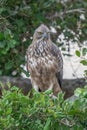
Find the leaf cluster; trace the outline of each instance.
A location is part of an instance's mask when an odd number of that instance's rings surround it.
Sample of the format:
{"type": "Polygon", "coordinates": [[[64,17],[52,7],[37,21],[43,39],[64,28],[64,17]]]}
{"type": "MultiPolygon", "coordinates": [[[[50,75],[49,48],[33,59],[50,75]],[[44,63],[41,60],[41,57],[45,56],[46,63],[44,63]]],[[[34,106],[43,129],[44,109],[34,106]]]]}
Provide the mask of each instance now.
{"type": "Polygon", "coordinates": [[[7,90],[9,91],[3,90],[3,95],[1,99],[0,100],[0,130],[42,130],[83,130],[87,129],[87,89],[87,85],[85,88],[81,89],[80,88],[75,91],[75,95],[78,97],[74,100],[69,100],[71,99],[64,100],[63,96],[65,95],[63,93],[59,93],[57,98],[55,99],[50,98],[50,91],[43,93],[36,93],[34,90],[32,99],[31,97],[30,99],[28,94],[28,96],[24,96],[19,89],[14,86],[7,90]]]}
{"type": "MultiPolygon", "coordinates": [[[[77,50],[76,51],[76,56],[80,57],[81,58],[80,63],[85,66],[87,66],[87,48],[84,47],[84,49],[83,47],[81,51],[77,50]]],[[[87,77],[87,69],[83,72],[85,72],[85,77],[87,77]]]]}

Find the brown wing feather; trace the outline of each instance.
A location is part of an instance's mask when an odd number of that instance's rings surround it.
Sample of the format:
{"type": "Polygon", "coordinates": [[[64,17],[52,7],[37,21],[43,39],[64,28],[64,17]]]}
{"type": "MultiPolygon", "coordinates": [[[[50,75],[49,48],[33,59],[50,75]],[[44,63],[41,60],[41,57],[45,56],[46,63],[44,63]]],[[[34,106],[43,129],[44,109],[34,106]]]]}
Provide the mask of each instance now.
{"type": "Polygon", "coordinates": [[[52,44],[51,49],[51,53],[55,58],[56,56],[56,61],[58,65],[58,68],[56,74],[57,80],[60,86],[61,87],[62,87],[62,83],[63,71],[63,61],[61,53],[58,47],[53,43],[52,44]]]}

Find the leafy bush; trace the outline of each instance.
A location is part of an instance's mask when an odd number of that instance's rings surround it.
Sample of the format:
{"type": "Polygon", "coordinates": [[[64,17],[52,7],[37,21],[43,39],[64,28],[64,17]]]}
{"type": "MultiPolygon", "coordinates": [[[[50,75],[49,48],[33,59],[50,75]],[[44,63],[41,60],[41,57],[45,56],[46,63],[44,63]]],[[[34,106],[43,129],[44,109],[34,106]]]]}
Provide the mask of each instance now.
{"type": "MultiPolygon", "coordinates": [[[[87,48],[84,47],[82,50],[83,51],[76,50],[76,55],[81,58],[81,59],[80,63],[85,66],[87,66],[87,57],[86,59],[87,55],[87,48]]],[[[85,77],[87,78],[87,68],[84,72],[85,77]]]]}
{"type": "Polygon", "coordinates": [[[34,92],[32,98],[29,98],[29,94],[28,96],[24,96],[19,89],[14,86],[7,91],[5,90],[3,90],[3,95],[1,99],[0,100],[0,130],[84,130],[82,129],[86,130],[87,128],[87,85],[85,88],[81,89],[80,88],[75,91],[75,95],[78,97],[74,100],[69,100],[71,99],[65,100],[63,98],[64,94],[63,93],[59,93],[57,98],[56,99],[52,99],[49,97],[50,91],[43,93],[42,94],[34,92]]]}

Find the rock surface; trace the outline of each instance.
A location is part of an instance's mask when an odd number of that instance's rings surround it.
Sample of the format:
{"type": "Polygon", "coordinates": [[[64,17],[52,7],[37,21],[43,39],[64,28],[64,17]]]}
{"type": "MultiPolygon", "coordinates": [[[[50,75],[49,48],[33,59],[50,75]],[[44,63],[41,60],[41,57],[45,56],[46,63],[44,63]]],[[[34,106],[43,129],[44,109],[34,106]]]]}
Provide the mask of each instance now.
{"type": "Polygon", "coordinates": [[[1,94],[2,86],[1,84],[3,84],[3,86],[7,91],[8,89],[8,84],[10,83],[11,86],[16,86],[21,89],[25,96],[26,95],[27,95],[29,91],[30,91],[32,87],[30,79],[26,79],[21,77],[14,77],[2,76],[4,77],[0,77],[0,94],[1,94]]]}
{"type": "Polygon", "coordinates": [[[87,85],[86,79],[82,78],[77,78],[79,79],[63,79],[63,85],[62,90],[66,93],[65,96],[66,98],[72,96],[74,94],[74,90],[77,88],[82,88],[86,85],[87,85]]]}
{"type": "MultiPolygon", "coordinates": [[[[16,78],[12,77],[2,76],[4,77],[0,77],[0,96],[2,94],[1,91],[2,91],[2,87],[1,83],[2,83],[4,88],[7,90],[8,89],[8,85],[10,82],[11,86],[16,86],[21,89],[23,90],[21,91],[25,94],[23,95],[27,95],[29,91],[30,91],[32,87],[30,79],[19,77],[14,77],[16,78]]],[[[66,93],[65,96],[67,98],[73,95],[74,94],[74,90],[78,87],[82,88],[83,87],[87,84],[85,79],[83,78],[79,78],[81,79],[63,79],[63,85],[62,90],[66,93]]]]}

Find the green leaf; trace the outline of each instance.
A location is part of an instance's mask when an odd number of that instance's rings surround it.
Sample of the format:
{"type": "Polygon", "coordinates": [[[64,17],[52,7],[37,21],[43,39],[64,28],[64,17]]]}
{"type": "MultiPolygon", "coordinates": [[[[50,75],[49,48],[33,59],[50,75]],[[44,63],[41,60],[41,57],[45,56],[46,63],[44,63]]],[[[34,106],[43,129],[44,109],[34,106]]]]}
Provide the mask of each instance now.
{"type": "Polygon", "coordinates": [[[81,63],[86,66],[87,66],[87,60],[81,60],[80,63],[81,63]]]}
{"type": "Polygon", "coordinates": [[[84,71],[86,76],[87,76],[87,70],[84,71]]]}
{"type": "Polygon", "coordinates": [[[58,95],[58,99],[57,97],[58,103],[62,103],[64,100],[64,93],[63,92],[59,92],[58,95]]]}
{"type": "Polygon", "coordinates": [[[4,32],[5,39],[8,40],[12,38],[13,36],[11,32],[12,31],[8,29],[7,28],[4,32]]]}
{"type": "Polygon", "coordinates": [[[12,41],[11,39],[9,43],[8,41],[8,47],[10,48],[14,48],[16,44],[16,41],[12,39],[12,41]]]}
{"type": "Polygon", "coordinates": [[[23,72],[28,78],[30,76],[29,72],[25,70],[21,67],[21,72],[23,72]]]}
{"type": "Polygon", "coordinates": [[[1,31],[0,33],[0,40],[2,41],[4,39],[4,35],[1,31]]]}
{"type": "Polygon", "coordinates": [[[7,62],[5,65],[5,69],[8,70],[12,68],[14,63],[11,61],[7,62]]]}
{"type": "Polygon", "coordinates": [[[0,15],[4,10],[4,8],[0,8],[0,15]]]}
{"type": "Polygon", "coordinates": [[[87,35],[87,29],[86,28],[83,30],[86,35],[87,35]]]}
{"type": "Polygon", "coordinates": [[[80,51],[76,50],[76,54],[79,58],[81,54],[80,55],[80,51]]]}
{"type": "Polygon", "coordinates": [[[81,89],[79,88],[78,87],[75,91],[75,96],[79,97],[81,94],[81,89]]]}
{"type": "Polygon", "coordinates": [[[3,41],[1,42],[0,43],[0,48],[4,48],[6,44],[6,43],[7,42],[3,41]]]}
{"type": "Polygon", "coordinates": [[[82,55],[85,56],[87,52],[87,48],[83,48],[82,51],[82,55]]]}
{"type": "Polygon", "coordinates": [[[52,119],[48,118],[43,130],[50,130],[50,126],[51,120],[52,119]]]}
{"type": "Polygon", "coordinates": [[[0,77],[2,74],[2,70],[0,70],[0,77]]]}

